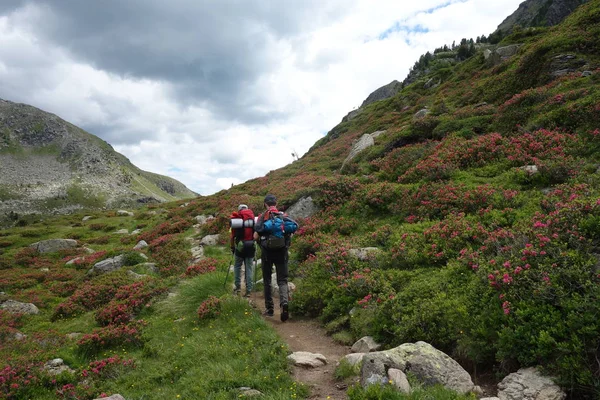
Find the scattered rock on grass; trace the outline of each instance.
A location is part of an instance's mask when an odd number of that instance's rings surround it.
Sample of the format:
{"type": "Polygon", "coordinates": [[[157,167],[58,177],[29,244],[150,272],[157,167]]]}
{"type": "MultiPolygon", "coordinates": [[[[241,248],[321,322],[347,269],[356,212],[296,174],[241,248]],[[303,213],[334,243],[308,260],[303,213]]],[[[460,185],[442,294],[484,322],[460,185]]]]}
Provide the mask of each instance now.
{"type": "Polygon", "coordinates": [[[0,304],[0,308],[5,310],[11,313],[20,314],[25,314],[34,315],[39,314],[39,310],[34,304],[30,303],[24,303],[13,300],[6,300],[0,304]]]}
{"type": "Polygon", "coordinates": [[[509,375],[502,380],[498,385],[499,390],[498,397],[501,400],[562,400],[566,398],[566,395],[559,386],[554,383],[550,377],[543,376],[536,368],[525,368],[509,375]]]}
{"type": "Polygon", "coordinates": [[[77,247],[77,241],[73,239],[49,239],[34,243],[29,245],[30,248],[34,248],[40,253],[49,253],[59,251],[59,250],[70,249],[77,247]]]}

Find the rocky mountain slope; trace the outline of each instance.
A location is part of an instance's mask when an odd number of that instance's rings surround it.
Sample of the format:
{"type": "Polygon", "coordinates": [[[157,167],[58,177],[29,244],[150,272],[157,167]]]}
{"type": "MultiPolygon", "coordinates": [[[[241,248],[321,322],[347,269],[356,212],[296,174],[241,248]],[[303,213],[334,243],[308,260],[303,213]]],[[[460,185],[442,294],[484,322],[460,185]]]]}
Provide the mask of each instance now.
{"type": "Polygon", "coordinates": [[[117,207],[152,202],[162,202],[193,197],[197,195],[175,179],[140,170],[125,157],[115,151],[109,144],[54,115],[27,105],[0,100],[0,216],[9,213],[26,214],[35,212],[50,213],[64,213],[85,207],[117,207]]]}
{"type": "Polygon", "coordinates": [[[520,4],[517,10],[509,16],[498,26],[497,31],[508,33],[512,32],[514,27],[517,26],[524,28],[542,26],[553,26],[558,24],[579,6],[590,0],[527,0],[520,4]]]}

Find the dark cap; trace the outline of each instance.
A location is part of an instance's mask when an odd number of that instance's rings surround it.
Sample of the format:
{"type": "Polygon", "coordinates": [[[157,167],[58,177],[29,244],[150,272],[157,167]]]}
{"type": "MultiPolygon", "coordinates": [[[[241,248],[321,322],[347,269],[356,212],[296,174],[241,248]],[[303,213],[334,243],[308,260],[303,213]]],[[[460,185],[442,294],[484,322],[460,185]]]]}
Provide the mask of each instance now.
{"type": "Polygon", "coordinates": [[[264,203],[271,205],[272,205],[276,204],[277,201],[275,196],[272,194],[267,194],[264,199],[264,203]]]}

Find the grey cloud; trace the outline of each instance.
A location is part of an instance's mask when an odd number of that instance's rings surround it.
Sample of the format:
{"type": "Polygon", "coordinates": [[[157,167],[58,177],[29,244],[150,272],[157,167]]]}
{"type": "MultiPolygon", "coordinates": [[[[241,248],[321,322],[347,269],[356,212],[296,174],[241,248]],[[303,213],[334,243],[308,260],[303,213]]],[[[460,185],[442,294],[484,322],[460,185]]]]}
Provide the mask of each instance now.
{"type": "Polygon", "coordinates": [[[279,40],[289,39],[326,19],[335,18],[343,14],[345,4],[340,0],[335,0],[326,6],[319,0],[300,2],[291,0],[285,1],[242,0],[210,1],[182,0],[166,2],[162,0],[116,0],[94,1],[68,0],[38,0],[35,4],[42,6],[42,20],[32,22],[31,27],[41,39],[68,49],[74,58],[89,63],[97,68],[126,77],[147,78],[172,83],[174,97],[182,103],[202,105],[226,120],[239,120],[245,123],[261,123],[268,119],[285,117],[269,112],[269,98],[251,85],[260,77],[276,69],[280,60],[276,50],[279,40]]]}

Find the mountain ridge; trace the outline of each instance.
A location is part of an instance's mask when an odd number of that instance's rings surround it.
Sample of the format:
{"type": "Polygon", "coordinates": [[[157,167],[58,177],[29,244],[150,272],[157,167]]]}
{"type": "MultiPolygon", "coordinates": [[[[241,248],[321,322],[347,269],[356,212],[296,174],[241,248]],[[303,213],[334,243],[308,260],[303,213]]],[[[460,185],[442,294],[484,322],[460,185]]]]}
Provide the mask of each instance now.
{"type": "Polygon", "coordinates": [[[0,201],[0,214],[12,212],[17,214],[46,213],[63,213],[86,207],[105,207],[116,208],[151,202],[162,202],[195,197],[196,194],[172,178],[144,171],[136,167],[124,156],[114,150],[110,144],[53,114],[38,109],[29,105],[0,100],[0,201]]]}

